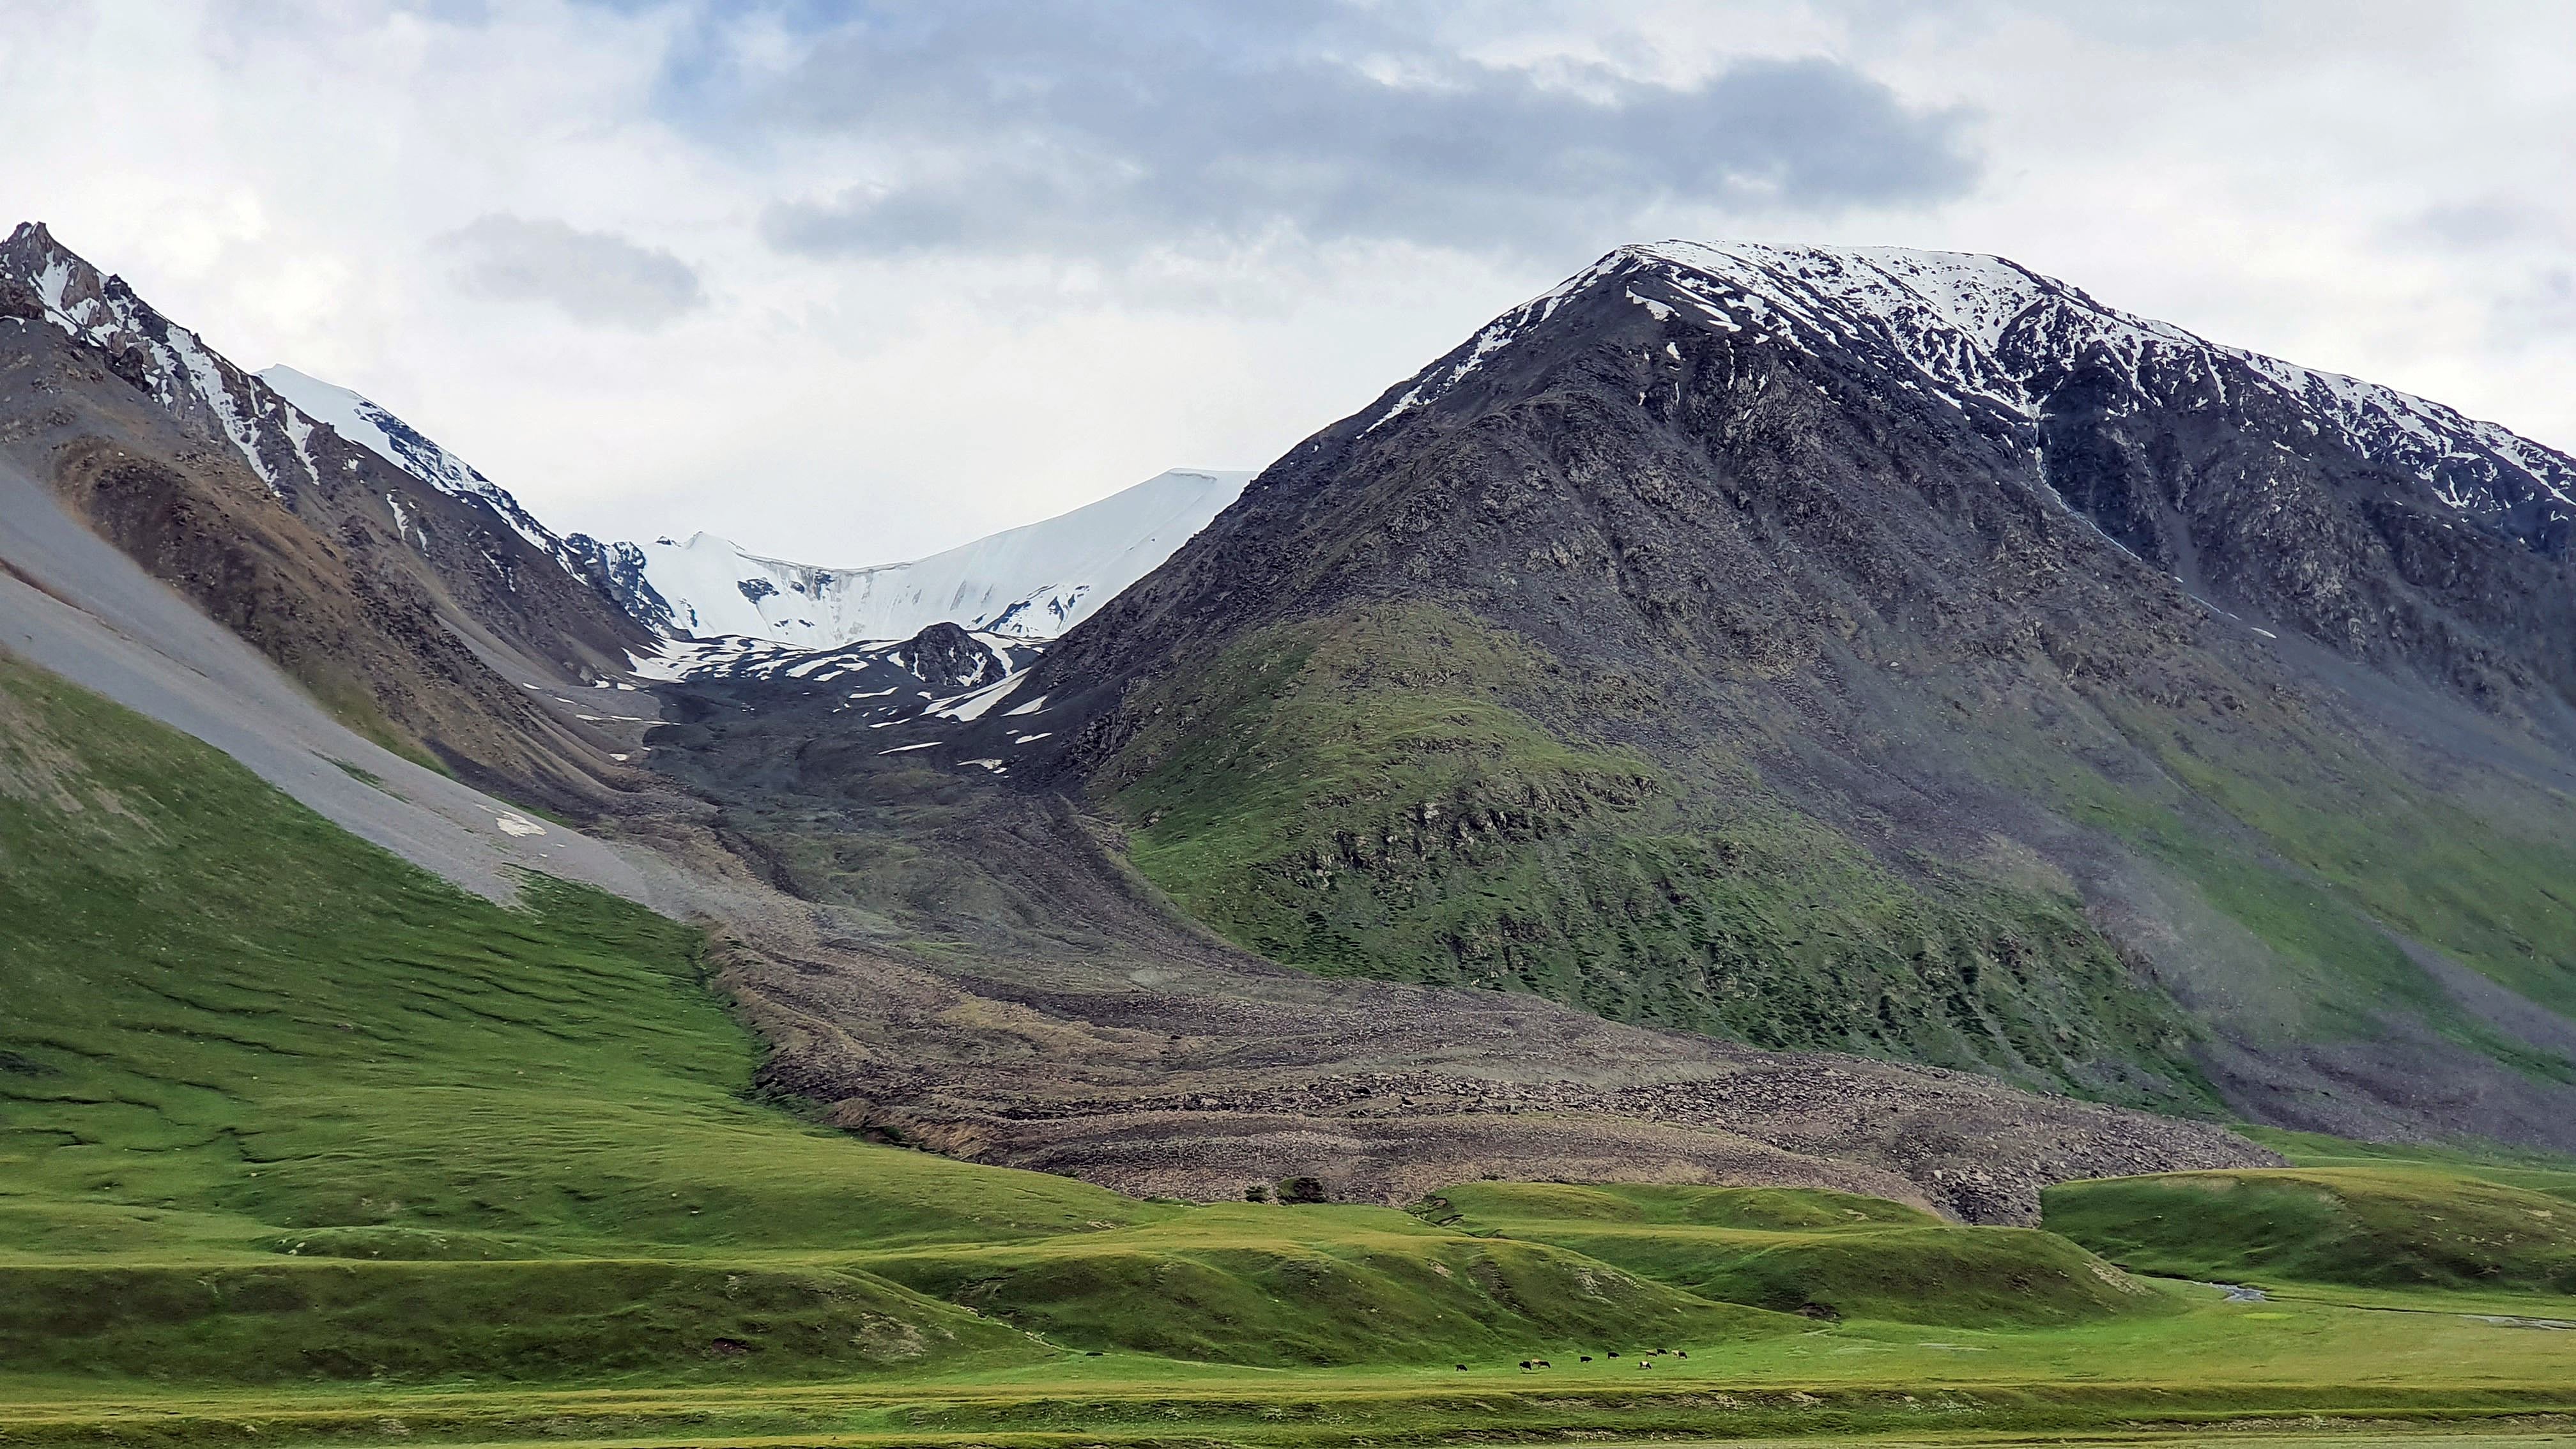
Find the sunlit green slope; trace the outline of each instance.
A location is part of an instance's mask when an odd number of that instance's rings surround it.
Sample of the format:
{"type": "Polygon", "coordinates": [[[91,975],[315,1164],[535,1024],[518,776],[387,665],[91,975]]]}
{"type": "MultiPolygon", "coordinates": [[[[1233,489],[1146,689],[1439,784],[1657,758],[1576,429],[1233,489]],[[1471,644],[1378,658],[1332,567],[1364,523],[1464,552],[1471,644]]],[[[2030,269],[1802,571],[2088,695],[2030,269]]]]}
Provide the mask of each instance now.
{"type": "Polygon", "coordinates": [[[309,1375],[763,1375],[972,1369],[1116,1347],[1248,1363],[1488,1360],[1645,1329],[1707,1341],[1795,1326],[1538,1245],[1488,1245],[1383,1209],[1200,1209],[1134,1201],[1078,1182],[859,1143],[749,1097],[755,1045],[702,986],[694,932],[596,892],[536,881],[517,910],[472,898],[340,832],[195,742],[0,657],[0,1362],[18,1371],[107,1371],[249,1381],[309,1375]]]}

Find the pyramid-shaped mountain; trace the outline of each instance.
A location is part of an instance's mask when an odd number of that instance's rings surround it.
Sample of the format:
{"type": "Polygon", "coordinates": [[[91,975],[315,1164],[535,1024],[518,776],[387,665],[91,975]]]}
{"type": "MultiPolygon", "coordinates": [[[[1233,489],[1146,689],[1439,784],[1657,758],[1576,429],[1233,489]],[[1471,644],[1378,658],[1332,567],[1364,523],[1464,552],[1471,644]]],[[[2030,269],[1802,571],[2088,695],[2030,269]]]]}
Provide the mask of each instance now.
{"type": "Polygon", "coordinates": [[[1068,787],[1127,826],[1134,863],[1189,910],[1239,943],[1315,971],[1538,992],[1629,1020],[1970,1067],[2047,1088],[2361,1134],[2467,1131],[2569,1145],[2576,1022],[2576,567],[2576,461],[2423,399],[2206,342],[1995,258],[1936,253],[1666,243],[1618,250],[1294,449],[1164,566],[1073,632],[952,749],[1018,779],[1068,787]]]}

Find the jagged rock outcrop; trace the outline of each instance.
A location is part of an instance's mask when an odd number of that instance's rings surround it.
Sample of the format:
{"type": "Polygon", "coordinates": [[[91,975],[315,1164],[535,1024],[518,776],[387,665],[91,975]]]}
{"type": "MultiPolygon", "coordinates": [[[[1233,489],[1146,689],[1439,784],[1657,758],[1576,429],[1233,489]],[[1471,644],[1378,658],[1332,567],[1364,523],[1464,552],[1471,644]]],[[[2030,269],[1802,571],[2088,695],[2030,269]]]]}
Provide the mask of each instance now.
{"type": "Polygon", "coordinates": [[[939,692],[963,691],[999,681],[1007,671],[1007,665],[994,650],[952,622],[934,623],[889,651],[886,657],[939,692]]]}

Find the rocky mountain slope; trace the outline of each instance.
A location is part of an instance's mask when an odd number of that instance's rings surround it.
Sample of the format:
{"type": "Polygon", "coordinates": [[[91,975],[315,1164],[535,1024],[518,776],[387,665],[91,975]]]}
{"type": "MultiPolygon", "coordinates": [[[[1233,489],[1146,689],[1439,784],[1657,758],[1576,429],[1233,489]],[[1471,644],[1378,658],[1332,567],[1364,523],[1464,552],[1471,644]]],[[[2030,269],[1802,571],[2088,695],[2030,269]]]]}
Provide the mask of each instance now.
{"type": "Polygon", "coordinates": [[[380,742],[518,795],[579,809],[597,805],[619,772],[604,738],[524,697],[529,686],[588,684],[622,668],[652,637],[501,491],[396,462],[345,436],[154,309],[118,278],[102,273],[31,223],[0,242],[0,451],[138,563],[268,655],[341,717],[380,742]]]}
{"type": "Polygon", "coordinates": [[[824,672],[696,670],[659,688],[669,723],[651,734],[655,766],[713,806],[712,833],[777,896],[723,917],[719,978],[772,1048],[762,1079],[849,1130],[966,1159],[1073,1175],[1133,1193],[1218,1201],[1287,1177],[1312,1177],[1333,1201],[1405,1203],[1438,1186],[1493,1175],[1557,1180],[1773,1183],[1881,1192],[1978,1222],[2031,1222],[2040,1188],[2067,1178],[2270,1161],[2269,1153],[2215,1126],[2030,1094],[1987,1077],[1842,1056],[1765,1052],[1699,1035],[1623,1024],[1526,994],[1317,978],[1261,959],[1195,927],[1132,873],[1115,837],[1053,795],[1009,790],[999,757],[955,757],[938,744],[982,718],[1023,739],[1046,732],[1038,717],[994,713],[1003,685],[926,708],[921,681],[873,645],[824,672]]]}
{"type": "Polygon", "coordinates": [[[2435,404],[2206,342],[1990,257],[1670,243],[1615,252],[1289,453],[1171,561],[1064,638],[993,711],[918,752],[1068,786],[1128,826],[1134,864],[1205,922],[1264,955],[1319,971],[1522,991],[1771,1046],[1829,1047],[1964,1066],[2059,1090],[2368,1135],[2463,1131],[2569,1146],[2576,1096],[2576,748],[2576,575],[2567,556],[2576,462],[2435,404]]]}

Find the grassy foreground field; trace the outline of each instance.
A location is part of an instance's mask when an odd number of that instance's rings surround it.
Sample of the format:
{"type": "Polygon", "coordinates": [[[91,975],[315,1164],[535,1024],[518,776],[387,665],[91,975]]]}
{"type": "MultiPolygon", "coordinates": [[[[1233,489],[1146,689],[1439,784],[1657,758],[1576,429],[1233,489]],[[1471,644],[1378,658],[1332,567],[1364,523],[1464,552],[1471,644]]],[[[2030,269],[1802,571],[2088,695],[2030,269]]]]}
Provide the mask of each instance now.
{"type": "MultiPolygon", "coordinates": [[[[2576,1334],[2522,1325],[2576,1312],[2540,1286],[2479,1281],[2469,1293],[2402,1285],[2239,1303],[2207,1287],[2130,1277],[2058,1234],[1956,1227],[1889,1203],[1820,1193],[1467,1183],[1408,1213],[1359,1206],[1176,1205],[849,1140],[749,1094],[756,1047],[703,986],[694,933],[598,894],[536,881],[515,909],[468,897],[336,831],[205,748],[0,657],[0,1446],[384,1443],[1346,1443],[1803,1436],[1968,1442],[2206,1434],[2219,1424],[2333,1434],[2339,1444],[2428,1431],[2550,1435],[2576,1407],[2576,1334]]],[[[2544,1193],[2552,1167],[2524,1163],[2499,1189],[2544,1193]]],[[[2476,1165],[2415,1164],[2478,1182],[2476,1165]]]]}

